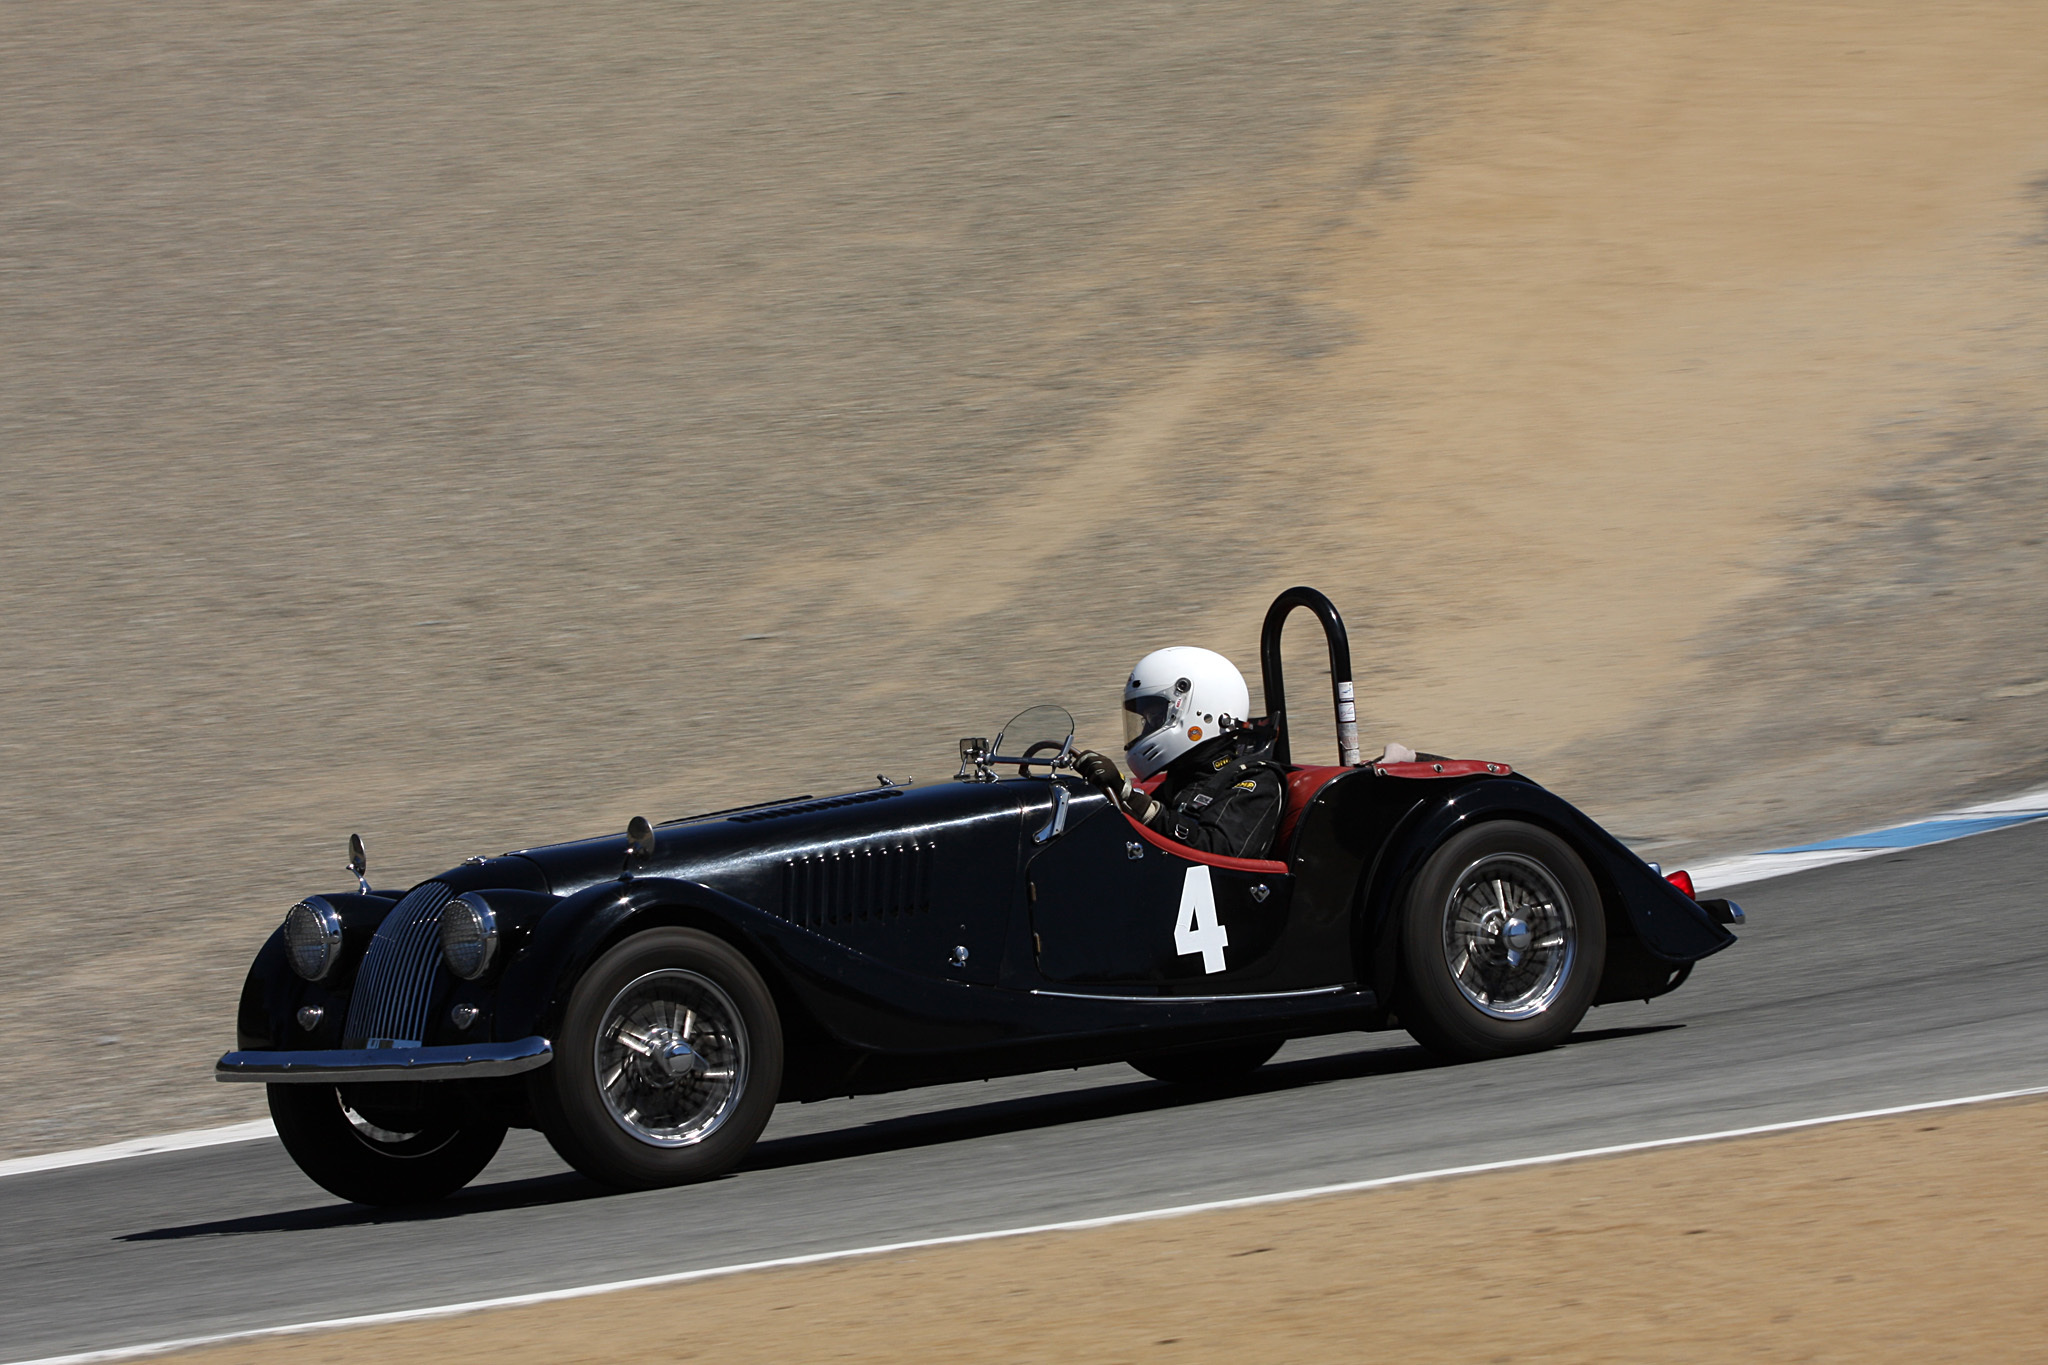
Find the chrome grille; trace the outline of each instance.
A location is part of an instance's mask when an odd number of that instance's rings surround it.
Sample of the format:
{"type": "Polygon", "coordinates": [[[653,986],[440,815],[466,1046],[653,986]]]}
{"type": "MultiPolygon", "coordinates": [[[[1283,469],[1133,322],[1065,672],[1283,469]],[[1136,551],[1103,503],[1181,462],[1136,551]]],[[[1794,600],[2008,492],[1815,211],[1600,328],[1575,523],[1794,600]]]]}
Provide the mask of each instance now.
{"type": "Polygon", "coordinates": [[[932,843],[912,839],[901,844],[831,850],[787,859],[783,867],[783,906],[786,919],[814,929],[867,922],[890,922],[928,910],[932,843]]]}
{"type": "Polygon", "coordinates": [[[371,1039],[416,1042],[422,1040],[432,985],[440,968],[439,911],[453,897],[450,888],[438,882],[428,882],[414,889],[387,914],[375,933],[359,969],[344,1032],[344,1047],[365,1048],[371,1039]]]}

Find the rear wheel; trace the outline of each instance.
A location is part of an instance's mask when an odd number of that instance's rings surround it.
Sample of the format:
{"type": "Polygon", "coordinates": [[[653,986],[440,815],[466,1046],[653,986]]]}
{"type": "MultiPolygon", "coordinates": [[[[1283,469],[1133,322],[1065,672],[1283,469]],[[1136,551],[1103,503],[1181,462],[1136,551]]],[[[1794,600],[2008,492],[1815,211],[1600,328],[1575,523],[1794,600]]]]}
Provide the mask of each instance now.
{"type": "Polygon", "coordinates": [[[1398,1007],[1402,1023],[1423,1046],[1452,1061],[1475,1060],[1548,1048],[1568,1037],[1589,1008],[1604,967],[1606,943],[1604,909],[1584,863],[1562,839],[1533,825],[1503,820],[1476,826],[1450,838],[1431,856],[1410,890],[1403,914],[1403,996],[1398,1007]]]}
{"type": "Polygon", "coordinates": [[[532,1074],[533,1098],[543,1131],[557,1151],[583,1174],[614,1187],[637,1189],[688,1183],[722,1174],[743,1159],[771,1115],[782,1080],[782,1033],[770,991],[745,956],[715,936],[683,928],[660,928],[633,935],[598,958],[571,992],[553,1065],[532,1074]]]}
{"type": "Polygon", "coordinates": [[[462,1188],[486,1167],[505,1138],[506,1123],[479,1119],[454,1105],[423,1104],[424,1094],[378,1096],[387,1086],[267,1085],[268,1104],[282,1143],[299,1167],[320,1186],[343,1199],[371,1205],[398,1206],[434,1202],[462,1188]]]}
{"type": "Polygon", "coordinates": [[[1264,1040],[1176,1050],[1131,1059],[1130,1065],[1151,1078],[1173,1084],[1192,1087],[1221,1087],[1242,1079],[1258,1069],[1274,1056],[1282,1045],[1282,1040],[1264,1040]]]}

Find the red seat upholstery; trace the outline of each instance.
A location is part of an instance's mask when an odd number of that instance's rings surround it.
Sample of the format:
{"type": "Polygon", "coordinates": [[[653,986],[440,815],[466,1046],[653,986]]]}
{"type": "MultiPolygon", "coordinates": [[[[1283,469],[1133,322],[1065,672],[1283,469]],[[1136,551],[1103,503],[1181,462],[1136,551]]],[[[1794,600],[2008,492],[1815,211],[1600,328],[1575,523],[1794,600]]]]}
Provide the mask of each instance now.
{"type": "Polygon", "coordinates": [[[1281,818],[1274,846],[1276,855],[1284,856],[1290,845],[1295,829],[1304,810],[1317,793],[1337,776],[1354,770],[1344,766],[1301,766],[1290,769],[1287,775],[1285,796],[1281,818]]]}

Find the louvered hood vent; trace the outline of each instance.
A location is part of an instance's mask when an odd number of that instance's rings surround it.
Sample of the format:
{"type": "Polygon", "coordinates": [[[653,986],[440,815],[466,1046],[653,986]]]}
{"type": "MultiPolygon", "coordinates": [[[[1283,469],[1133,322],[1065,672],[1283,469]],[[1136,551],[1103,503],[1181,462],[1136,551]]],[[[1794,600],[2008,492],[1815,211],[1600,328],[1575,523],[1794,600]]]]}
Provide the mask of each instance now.
{"type": "Polygon", "coordinates": [[[787,859],[784,866],[782,902],[786,919],[813,929],[864,923],[891,922],[927,912],[930,907],[930,875],[934,847],[930,841],[907,840],[902,843],[832,850],[787,859]]]}
{"type": "Polygon", "coordinates": [[[439,921],[441,908],[453,897],[450,889],[437,881],[417,886],[388,913],[377,929],[358,972],[344,1033],[345,1048],[418,1044],[423,1037],[432,988],[441,964],[439,921]]]}
{"type": "Polygon", "coordinates": [[[731,823],[750,823],[780,819],[900,797],[902,791],[897,788],[885,788],[818,800],[805,800],[798,804],[784,805],[728,816],[731,823]]]}

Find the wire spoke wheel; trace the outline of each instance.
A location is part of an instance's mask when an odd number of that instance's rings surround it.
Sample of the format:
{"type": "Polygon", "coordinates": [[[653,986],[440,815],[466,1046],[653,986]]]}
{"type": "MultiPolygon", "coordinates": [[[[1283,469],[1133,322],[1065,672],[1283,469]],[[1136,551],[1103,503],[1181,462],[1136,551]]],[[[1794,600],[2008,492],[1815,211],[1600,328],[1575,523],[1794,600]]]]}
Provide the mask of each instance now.
{"type": "Polygon", "coordinates": [[[1458,876],[1444,906],[1442,937],[1443,959],[1458,990],[1473,1007],[1495,1019],[1518,1020],[1540,1014],[1553,1003],[1570,974],[1578,944],[1578,928],[1573,906],[1557,878],[1539,861],[1517,853],[1498,853],[1475,861],[1458,876]]]}
{"type": "Polygon", "coordinates": [[[1448,1061],[1473,1061],[1541,1050],[1562,1042],[1581,1022],[1597,991],[1607,958],[1606,908],[1585,862],[1571,845],[1550,829],[1498,818],[1473,825],[1445,839],[1428,858],[1406,893],[1401,914],[1401,973],[1395,1002],[1401,1024],[1426,1047],[1448,1061]]]}
{"type": "Polygon", "coordinates": [[[648,1189],[712,1179],[741,1162],[765,1126],[782,1089],[783,1033],[774,998],[762,976],[738,949],[713,935],[683,926],[656,926],[619,940],[584,971],[564,1002],[556,1064],[531,1072],[527,1084],[536,1122],[556,1150],[583,1174],[617,1189],[648,1189]]]}
{"type": "Polygon", "coordinates": [[[726,1122],[746,1084],[749,1061],[747,1031],[740,1011],[725,991],[704,975],[681,969],[665,969],[641,975],[619,991],[606,1009],[594,1043],[594,1067],[605,1107],[615,1122],[635,1139],[654,1147],[682,1147],[699,1143],[726,1122]]]}

